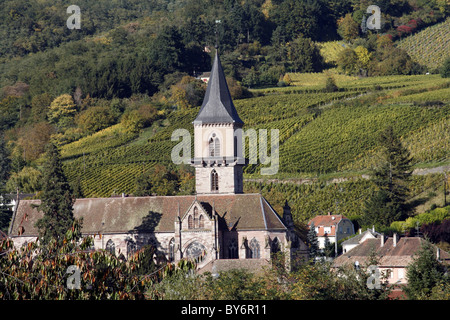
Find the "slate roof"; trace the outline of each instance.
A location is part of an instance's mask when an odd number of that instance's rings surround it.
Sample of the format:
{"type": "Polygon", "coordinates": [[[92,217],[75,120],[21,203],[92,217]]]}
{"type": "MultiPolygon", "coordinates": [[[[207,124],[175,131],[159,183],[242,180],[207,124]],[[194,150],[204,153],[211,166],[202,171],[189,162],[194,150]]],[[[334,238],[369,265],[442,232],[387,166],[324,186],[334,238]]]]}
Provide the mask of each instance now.
{"type": "MultiPolygon", "coordinates": [[[[381,246],[381,239],[368,239],[351,250],[341,255],[335,259],[333,263],[335,267],[338,267],[346,265],[353,265],[357,260],[360,265],[366,265],[372,252],[375,250],[377,256],[380,260],[378,265],[381,267],[405,267],[413,261],[414,256],[421,248],[422,242],[427,241],[419,237],[402,237],[397,241],[397,245],[393,247],[393,237],[386,239],[383,246],[381,246]]],[[[444,262],[449,263],[450,261],[450,254],[440,249],[440,257],[444,262]]]]}
{"type": "Polygon", "coordinates": [[[373,237],[378,238],[379,238],[383,235],[379,233],[370,229],[367,229],[367,230],[347,240],[342,242],[342,245],[346,245],[359,244],[363,237],[364,237],[368,234],[371,234],[373,237]]]}
{"type": "Polygon", "coordinates": [[[227,84],[225,75],[223,71],[217,49],[208,84],[203,103],[197,116],[193,123],[194,124],[233,123],[243,125],[243,122],[240,118],[233,103],[227,84]]]}
{"type": "MultiPolygon", "coordinates": [[[[272,208],[261,194],[218,194],[216,195],[176,196],[131,197],[113,198],[99,198],[77,199],[74,205],[74,216],[78,218],[83,217],[82,233],[87,234],[108,233],[149,232],[174,232],[174,223],[178,216],[182,217],[196,198],[210,215],[213,211],[219,215],[219,227],[238,230],[282,230],[286,229],[280,217],[272,208]]],[[[30,205],[39,205],[40,200],[21,200],[13,218],[9,234],[12,237],[20,235],[25,236],[37,236],[38,232],[34,226],[38,219],[44,214],[30,205]]]]}

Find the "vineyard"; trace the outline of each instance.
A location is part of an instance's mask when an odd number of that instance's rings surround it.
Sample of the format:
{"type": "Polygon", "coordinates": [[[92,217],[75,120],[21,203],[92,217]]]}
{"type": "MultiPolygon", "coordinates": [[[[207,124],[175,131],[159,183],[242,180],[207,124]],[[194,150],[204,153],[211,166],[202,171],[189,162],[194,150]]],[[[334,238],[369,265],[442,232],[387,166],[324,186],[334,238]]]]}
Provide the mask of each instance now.
{"type": "MultiPolygon", "coordinates": [[[[318,180],[307,183],[299,184],[293,183],[262,183],[251,181],[244,182],[244,192],[260,192],[271,204],[277,212],[283,212],[283,206],[287,200],[290,206],[294,219],[297,224],[306,224],[308,220],[317,215],[323,215],[329,212],[342,214],[358,223],[358,219],[363,215],[366,200],[374,190],[374,186],[370,180],[364,179],[350,179],[337,183],[318,180]]],[[[438,174],[431,174],[426,176],[413,176],[412,180],[409,184],[411,191],[410,202],[418,199],[413,196],[418,195],[421,201],[430,201],[436,204],[443,204],[433,199],[433,194],[442,192],[442,175],[438,174]]]]}
{"type": "MultiPolygon", "coordinates": [[[[376,164],[377,134],[388,125],[393,126],[413,155],[415,163],[449,161],[450,113],[448,80],[436,75],[406,76],[393,76],[359,79],[345,76],[336,80],[339,92],[323,93],[318,84],[328,76],[324,74],[291,74],[294,81],[308,81],[311,85],[291,86],[288,91],[258,91],[258,95],[252,98],[235,100],[237,111],[245,123],[244,129],[267,129],[270,136],[270,129],[278,129],[280,140],[279,158],[280,168],[278,174],[269,178],[294,177],[316,177],[326,174],[339,173],[350,176],[364,171],[376,164]]],[[[127,133],[119,124],[67,145],[61,149],[66,172],[70,181],[79,180],[85,197],[107,197],[113,194],[134,193],[136,175],[147,170],[157,163],[168,165],[172,163],[170,158],[171,150],[179,141],[170,141],[174,130],[183,128],[193,132],[192,121],[198,112],[198,108],[169,112],[167,117],[137,135],[127,133]]],[[[260,164],[246,167],[245,174],[247,178],[260,178],[260,164]]],[[[247,142],[246,156],[249,152],[247,142]]]]}
{"type": "Polygon", "coordinates": [[[407,51],[412,58],[421,64],[425,65],[432,69],[440,68],[445,59],[449,56],[450,50],[450,17],[444,22],[440,23],[427,28],[415,34],[401,40],[398,44],[399,47],[407,51]]]}

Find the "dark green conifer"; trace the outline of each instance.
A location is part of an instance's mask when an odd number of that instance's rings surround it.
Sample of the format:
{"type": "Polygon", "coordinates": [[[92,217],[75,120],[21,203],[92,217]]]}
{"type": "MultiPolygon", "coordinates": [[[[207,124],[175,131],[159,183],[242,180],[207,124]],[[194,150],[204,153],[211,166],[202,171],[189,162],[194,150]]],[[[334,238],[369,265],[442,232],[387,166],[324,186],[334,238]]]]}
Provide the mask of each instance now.
{"type": "Polygon", "coordinates": [[[406,217],[409,209],[407,205],[408,191],[408,182],[412,173],[411,158],[408,150],[402,144],[400,140],[395,134],[393,128],[389,126],[384,130],[380,136],[380,144],[382,148],[382,163],[374,171],[372,179],[378,189],[366,203],[366,214],[364,220],[364,224],[376,224],[384,226],[388,226],[392,222],[406,217]]]}
{"type": "Polygon", "coordinates": [[[72,194],[72,190],[64,173],[58,149],[55,145],[49,144],[46,149],[46,161],[44,164],[43,173],[42,190],[41,203],[37,208],[44,213],[44,217],[37,221],[36,226],[39,229],[40,239],[43,243],[47,243],[52,240],[62,241],[66,232],[72,228],[74,222],[73,209],[74,199],[72,194]]]}

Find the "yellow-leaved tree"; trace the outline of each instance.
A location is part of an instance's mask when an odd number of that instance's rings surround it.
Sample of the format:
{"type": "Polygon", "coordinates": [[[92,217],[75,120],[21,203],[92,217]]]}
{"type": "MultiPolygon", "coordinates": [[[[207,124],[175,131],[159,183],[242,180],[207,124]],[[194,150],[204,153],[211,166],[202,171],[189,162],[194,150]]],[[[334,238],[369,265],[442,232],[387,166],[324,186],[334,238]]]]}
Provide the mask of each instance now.
{"type": "Polygon", "coordinates": [[[77,112],[77,107],[71,95],[67,94],[62,94],[53,100],[50,105],[47,115],[49,122],[53,123],[59,127],[60,129],[64,129],[68,127],[73,124],[75,116],[77,112]]]}

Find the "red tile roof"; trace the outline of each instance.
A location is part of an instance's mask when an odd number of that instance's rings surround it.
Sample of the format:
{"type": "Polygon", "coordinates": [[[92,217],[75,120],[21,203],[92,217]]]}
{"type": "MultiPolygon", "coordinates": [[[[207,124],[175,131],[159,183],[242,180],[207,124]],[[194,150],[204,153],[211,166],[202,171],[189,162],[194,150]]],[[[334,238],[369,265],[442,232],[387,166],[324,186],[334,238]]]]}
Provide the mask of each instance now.
{"type": "Polygon", "coordinates": [[[311,225],[313,221],[316,228],[319,227],[318,229],[317,236],[325,236],[325,231],[323,227],[330,227],[331,229],[329,233],[326,234],[329,236],[335,236],[335,232],[337,224],[343,219],[347,219],[345,216],[341,215],[333,215],[330,214],[326,215],[319,215],[315,217],[308,222],[308,226],[312,226],[311,225]]]}

